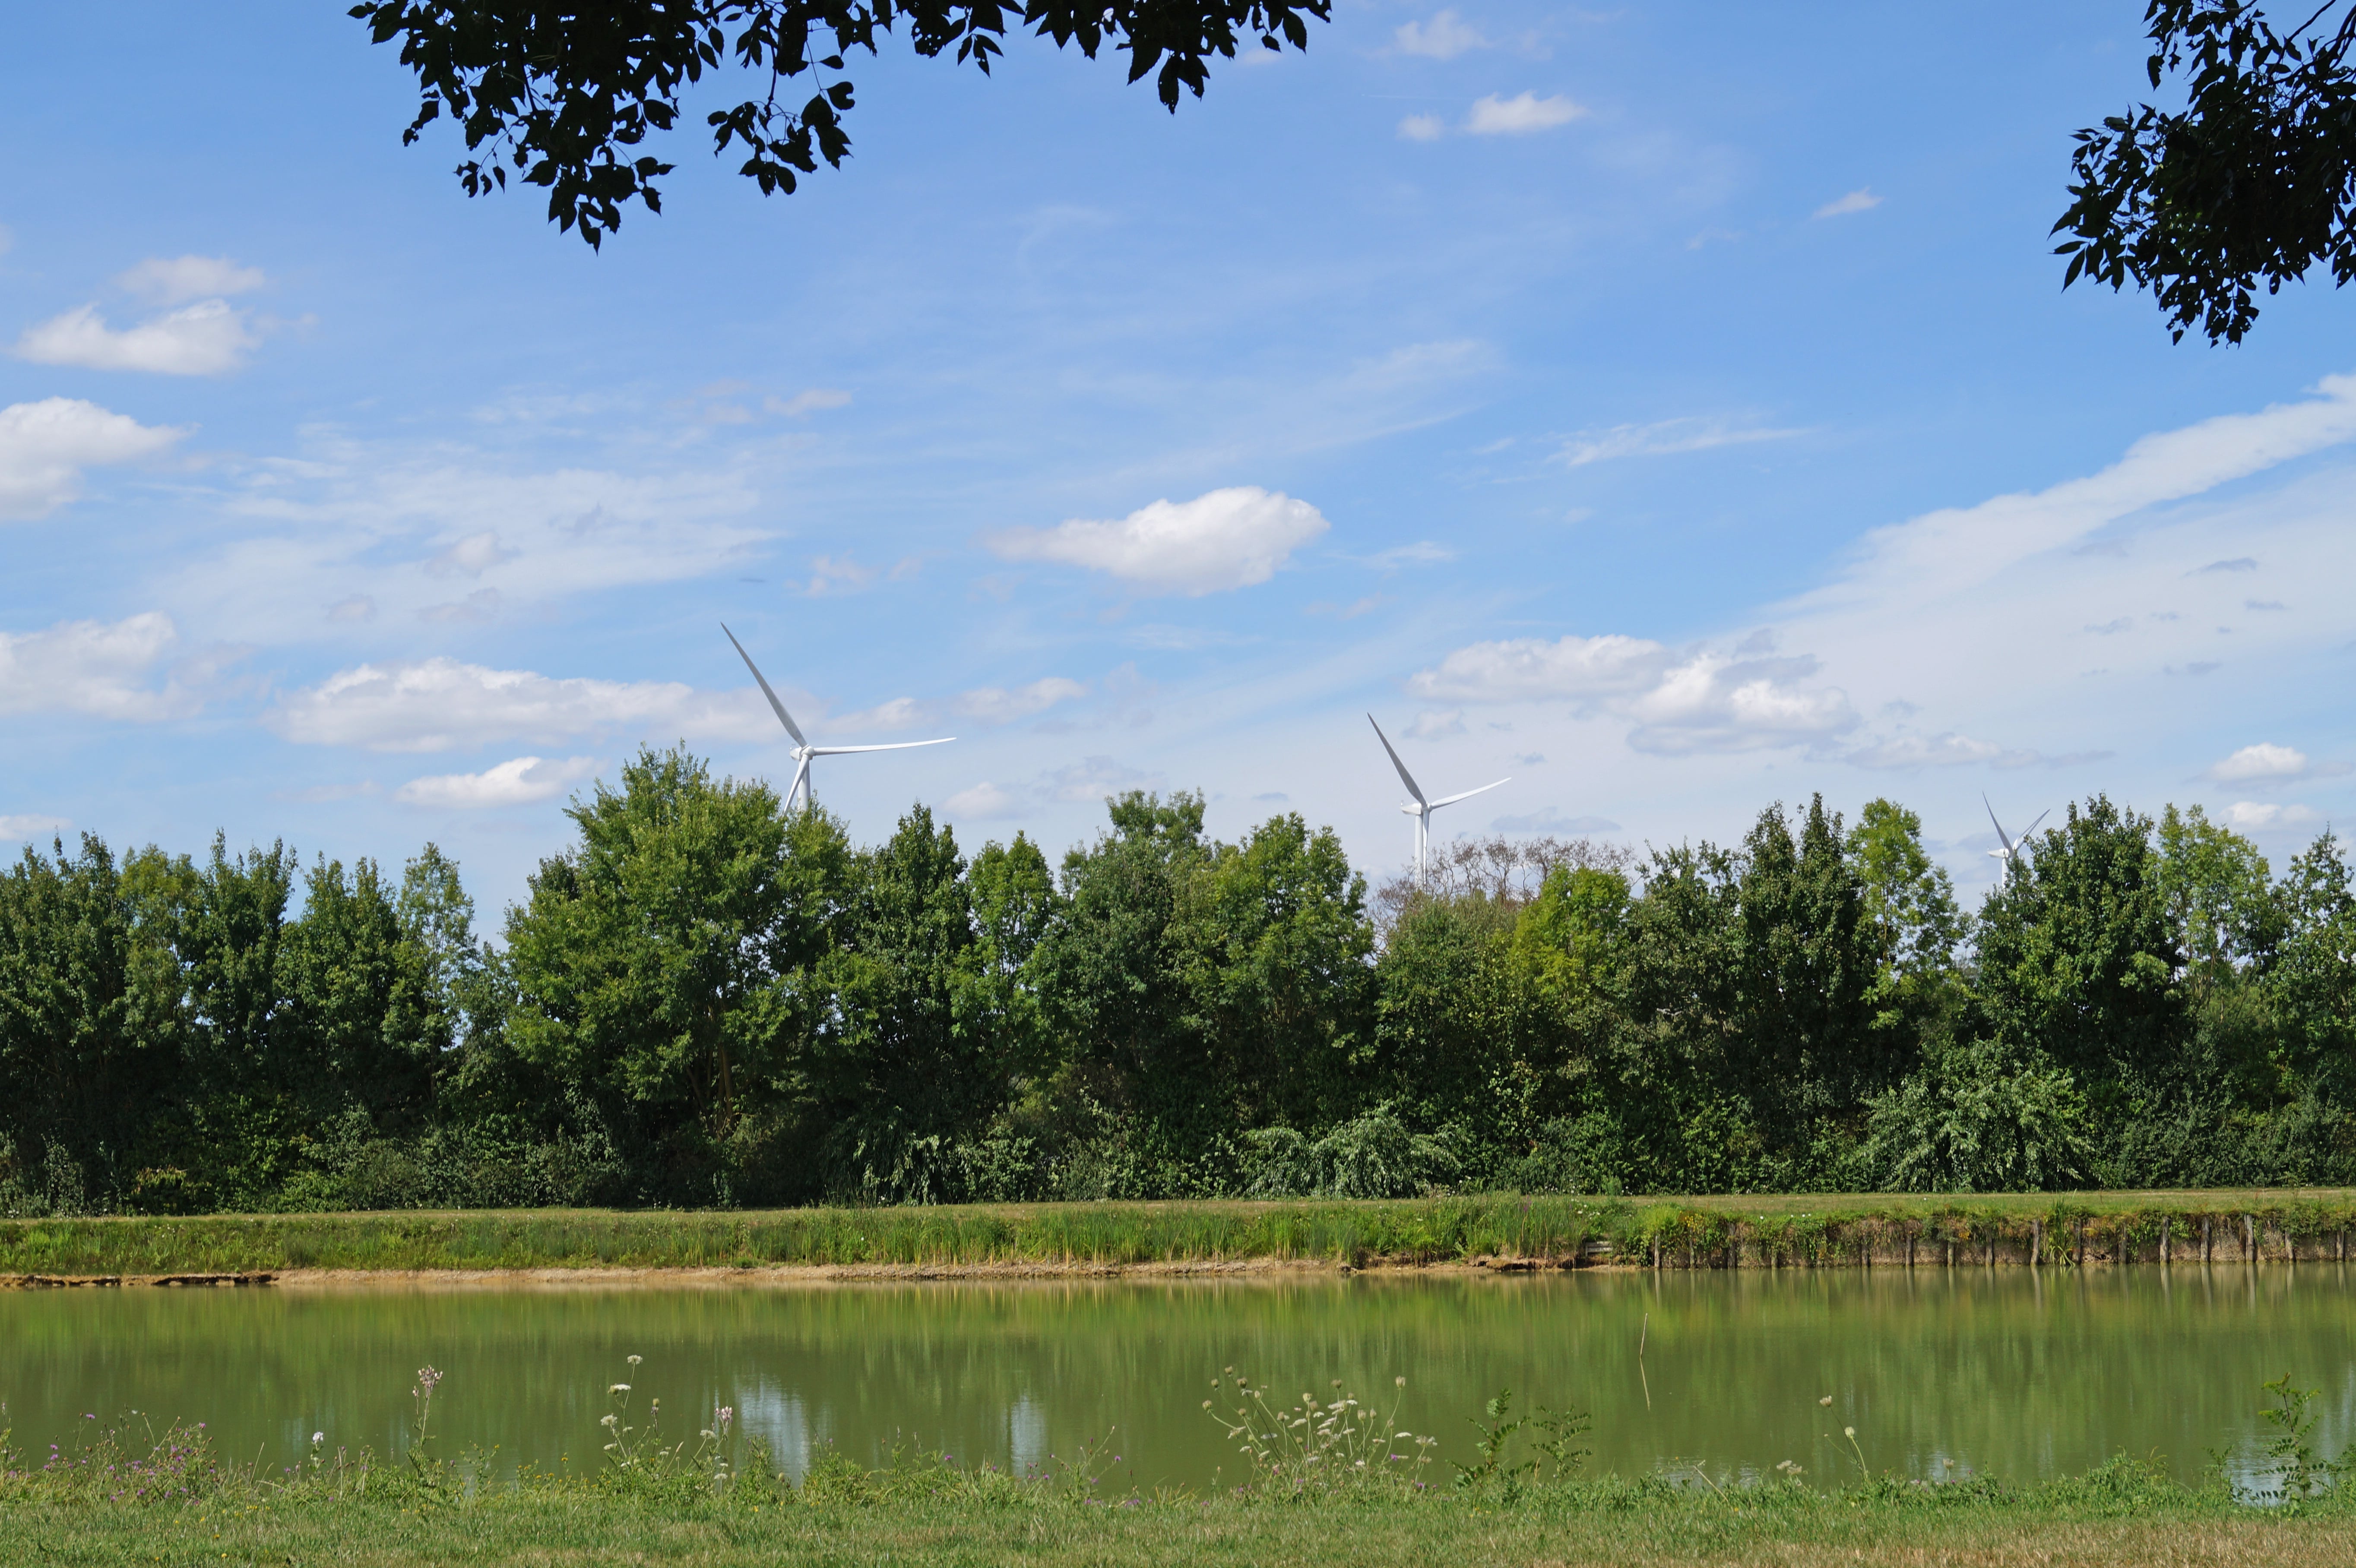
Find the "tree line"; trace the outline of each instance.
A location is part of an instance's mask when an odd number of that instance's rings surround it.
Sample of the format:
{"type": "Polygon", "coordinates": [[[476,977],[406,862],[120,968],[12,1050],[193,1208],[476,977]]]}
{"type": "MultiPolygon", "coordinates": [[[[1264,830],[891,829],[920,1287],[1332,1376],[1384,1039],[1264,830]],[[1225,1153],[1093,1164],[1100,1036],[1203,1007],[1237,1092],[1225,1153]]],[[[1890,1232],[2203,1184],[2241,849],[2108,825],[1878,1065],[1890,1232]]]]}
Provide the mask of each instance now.
{"type": "Polygon", "coordinates": [[[2356,1181],[2356,898],[2343,846],[2327,831],[2277,878],[2252,843],[2191,808],[2147,818],[2099,795],[2074,805],[1968,913],[1908,809],[1877,799],[1850,825],[1821,802],[1768,807],[1740,843],[1633,851],[1583,840],[1458,840],[1428,880],[1368,889],[1332,831],[1279,814],[1231,844],[1205,836],[1202,795],[1121,795],[1098,838],[1054,864],[1023,835],[968,855],[922,805],[867,848],[825,812],[787,814],[766,784],[720,778],[677,749],[646,752],[570,808],[574,841],[540,865],[496,944],[481,940],[455,865],[430,845],[399,874],[268,848],[114,855],[97,837],[31,849],[0,878],[0,1212],[151,1211],[601,1203],[682,1206],[1209,1196],[1397,1195],[1437,1189],[1619,1192],[2265,1185],[2356,1181]]]}

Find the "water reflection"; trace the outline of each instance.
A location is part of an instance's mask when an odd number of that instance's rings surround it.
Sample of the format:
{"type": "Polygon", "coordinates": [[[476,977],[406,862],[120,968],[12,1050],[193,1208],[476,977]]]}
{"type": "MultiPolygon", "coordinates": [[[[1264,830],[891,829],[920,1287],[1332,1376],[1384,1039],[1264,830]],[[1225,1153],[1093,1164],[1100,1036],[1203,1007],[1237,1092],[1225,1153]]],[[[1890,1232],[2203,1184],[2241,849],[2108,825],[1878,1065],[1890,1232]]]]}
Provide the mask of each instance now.
{"type": "Polygon", "coordinates": [[[901,1440],[1027,1471],[1101,1444],[1124,1457],[1113,1482],[1208,1484],[1237,1458],[1200,1407],[1210,1379],[1230,1365],[1288,1391],[1341,1380],[1361,1393],[1409,1379],[1401,1424],[1441,1437],[1440,1456],[1468,1456],[1472,1416],[1494,1392],[1593,1413],[1592,1465],[1626,1473],[1697,1464],[1718,1481],[1795,1467],[1815,1482],[1873,1467],[1934,1480],[1987,1472],[2024,1479],[2084,1468],[2119,1452],[2158,1456],[2189,1479],[2220,1449],[2242,1470],[2256,1462],[2261,1382],[2289,1371],[2301,1387],[2320,1388],[2319,1446],[2336,1454],[2356,1424],[2355,1289],[2340,1265],[2075,1271],[2008,1269],[1498,1276],[1459,1275],[711,1289],[432,1289],[64,1292],[0,1294],[0,1392],[18,1447],[43,1454],[91,1412],[145,1411],[206,1420],[225,1451],[291,1465],[318,1430],[337,1444],[396,1451],[405,1440],[414,1369],[430,1361],[448,1373],[435,1403],[436,1429],[451,1448],[497,1446],[499,1463],[582,1464],[596,1457],[606,1389],[632,1352],[647,1359],[628,1379],[687,1435],[722,1403],[797,1477],[830,1446],[871,1464],[901,1440]]]}

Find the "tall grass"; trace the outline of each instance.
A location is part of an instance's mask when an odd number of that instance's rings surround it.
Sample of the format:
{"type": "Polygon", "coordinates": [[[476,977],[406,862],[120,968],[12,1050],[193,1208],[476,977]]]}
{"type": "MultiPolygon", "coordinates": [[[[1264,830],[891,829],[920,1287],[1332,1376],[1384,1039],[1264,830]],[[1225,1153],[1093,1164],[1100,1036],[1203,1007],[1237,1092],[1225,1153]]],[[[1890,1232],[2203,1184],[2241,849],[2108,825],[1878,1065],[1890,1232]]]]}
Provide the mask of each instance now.
{"type": "Polygon", "coordinates": [[[143,1276],[318,1270],[412,1271],[701,1267],[1076,1268],[1290,1261],[1354,1264],[1633,1263],[1683,1267],[2008,1264],[2153,1261],[2166,1247],[2175,1261],[2342,1257],[2356,1244],[2356,1192],[2233,1192],[1954,1197],[1884,1195],[1631,1200],[1481,1194],[1392,1200],[1133,1202],[693,1212],[538,1210],[187,1217],[109,1217],[0,1221],[0,1275],[143,1276]]]}

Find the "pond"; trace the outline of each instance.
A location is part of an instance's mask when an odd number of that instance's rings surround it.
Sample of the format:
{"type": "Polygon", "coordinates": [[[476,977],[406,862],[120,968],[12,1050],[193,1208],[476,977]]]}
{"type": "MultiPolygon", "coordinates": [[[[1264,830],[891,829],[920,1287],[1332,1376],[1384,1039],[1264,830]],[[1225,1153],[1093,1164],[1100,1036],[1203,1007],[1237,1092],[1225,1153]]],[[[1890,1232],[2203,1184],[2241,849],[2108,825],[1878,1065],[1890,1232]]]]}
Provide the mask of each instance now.
{"type": "Polygon", "coordinates": [[[442,1370],[434,1428],[445,1453],[495,1445],[501,1463],[581,1464],[596,1458],[611,1382],[663,1403],[666,1429],[691,1431],[723,1403],[796,1474],[826,1445],[876,1464],[897,1437],[974,1461],[1030,1469],[1101,1445],[1110,1485],[1208,1484],[1241,1459],[1201,1407],[1226,1367],[1285,1392],[1345,1390],[1398,1410],[1398,1427],[1439,1435],[1442,1458],[1469,1459],[1481,1403],[1496,1392],[1592,1414],[1590,1468],[1630,1474],[1698,1463],[1721,1478],[1796,1463],[1814,1482],[1856,1473],[1846,1426],[1873,1469],[1933,1479],[1978,1471],[2024,1480],[2083,1469],[2116,1453],[2160,1456],[2182,1478],[2196,1477],[2214,1449],[2254,1454],[2263,1381],[2285,1373],[2322,1392],[2322,1449],[2338,1452],[2356,1415],[2356,1282],[2340,1266],[1654,1274],[1276,1275],[1241,1278],[716,1287],[309,1287],[0,1292],[0,1422],[32,1457],[127,1411],[205,1422],[223,1455],[290,1465],[322,1431],[330,1446],[402,1447],[417,1367],[442,1370]]]}

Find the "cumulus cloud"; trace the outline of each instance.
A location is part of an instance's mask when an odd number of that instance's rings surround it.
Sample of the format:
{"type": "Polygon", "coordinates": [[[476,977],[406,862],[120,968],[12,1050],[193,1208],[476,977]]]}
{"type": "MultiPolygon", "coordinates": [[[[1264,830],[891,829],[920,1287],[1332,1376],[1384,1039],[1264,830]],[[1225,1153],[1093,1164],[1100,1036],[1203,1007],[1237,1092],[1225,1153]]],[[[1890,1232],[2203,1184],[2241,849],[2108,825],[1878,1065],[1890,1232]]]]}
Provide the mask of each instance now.
{"type": "Polygon", "coordinates": [[[2243,801],[2233,804],[2227,810],[2227,820],[2233,827],[2247,830],[2258,830],[2310,825],[2320,819],[2319,813],[2303,805],[2243,801]]]}
{"type": "Polygon", "coordinates": [[[85,400],[55,397],[0,409],[0,519],[39,517],[80,495],[82,473],[88,468],[135,461],[161,453],[185,432],[172,428],[145,426],[85,400]]]}
{"type": "Polygon", "coordinates": [[[150,258],[118,275],[114,281],[124,292],[159,306],[169,306],[201,298],[228,296],[259,289],[267,282],[260,269],[239,265],[227,258],[189,255],[174,258],[150,258]]]}
{"type": "Polygon", "coordinates": [[[1812,657],[1735,658],[1704,651],[1670,669],[1656,685],[1626,704],[1626,712],[1638,722],[1628,740],[1635,750],[1666,755],[1746,751],[1824,741],[1855,726],[1858,721],[1845,692],[1836,688],[1804,688],[1801,683],[1816,673],[1816,661],[1812,657]]]}
{"type": "Polygon", "coordinates": [[[1471,50],[1489,47],[1490,41],[1473,27],[1462,21],[1453,9],[1442,9],[1428,24],[1410,20],[1394,31],[1394,48],[1401,54],[1446,60],[1471,50]]]}
{"type": "Polygon", "coordinates": [[[1880,205],[1883,198],[1874,193],[1868,187],[1860,187],[1826,203],[1815,210],[1813,216],[1818,219],[1867,211],[1880,205]]]}
{"type": "Polygon", "coordinates": [[[610,681],[578,677],[552,677],[525,670],[500,670],[444,658],[362,665],[283,697],[265,717],[274,731],[297,743],[351,746],[391,752],[427,752],[495,742],[550,743],[585,735],[615,734],[744,740],[769,738],[776,723],[755,694],[702,692],[680,683],[610,681]]]}
{"type": "Polygon", "coordinates": [[[150,674],[175,645],[177,633],[169,617],[152,611],[112,624],[91,621],[64,622],[38,632],[0,635],[0,714],[72,712],[123,720],[155,720],[187,711],[192,704],[176,688],[155,689],[148,684],[150,674]]]}
{"type": "Polygon", "coordinates": [[[1705,649],[1680,656],[1650,640],[1608,635],[1487,642],[1456,650],[1408,681],[1409,692],[1421,697],[1483,702],[1569,700],[1586,709],[1606,710],[1633,722],[1629,744],[1640,751],[1672,755],[1821,743],[1855,727],[1859,720],[1844,691],[1805,685],[1818,669],[1815,658],[1755,656],[1766,644],[1755,636],[1731,656],[1705,649]]]}
{"type": "Polygon", "coordinates": [[[597,771],[594,758],[576,757],[558,761],[528,755],[513,759],[479,773],[419,777],[397,789],[395,798],[406,804],[444,809],[476,809],[527,805],[549,799],[597,771]]]}
{"type": "Polygon", "coordinates": [[[1785,439],[1805,433],[1800,430],[1743,425],[1721,420],[1687,417],[1641,424],[1628,423],[1574,436],[1563,443],[1560,455],[1567,466],[1576,467],[1619,458],[1678,454],[1728,446],[1785,439]]]}
{"type": "Polygon", "coordinates": [[[1615,635],[1592,637],[1566,636],[1558,640],[1520,639],[1478,643],[1451,653],[1435,668],[1417,673],[1408,681],[1409,692],[1426,699],[1491,702],[1561,699],[1589,700],[1606,696],[1631,695],[1655,684],[1673,660],[1669,651],[1658,643],[1615,635]]]}
{"type": "Polygon", "coordinates": [[[2290,747],[2269,743],[2258,743],[2244,747],[2214,764],[2208,773],[2214,781],[2230,783],[2297,780],[2309,776],[2312,765],[2307,754],[2290,747]]]}
{"type": "Polygon", "coordinates": [[[1445,133],[1445,125],[1440,117],[1430,114],[1413,114],[1402,118],[1398,126],[1398,134],[1402,139],[1422,142],[1439,141],[1445,133]]]}
{"type": "Polygon", "coordinates": [[[243,314],[222,299],[209,299],[151,318],[121,331],[109,326],[95,305],[82,305],[25,330],[16,347],[17,357],[38,363],[185,376],[214,376],[238,369],[257,341],[243,314]]]}
{"type": "Polygon", "coordinates": [[[1525,91],[1509,100],[1492,94],[1474,102],[1463,127],[1467,133],[1478,135],[1526,134],[1558,127],[1585,116],[1589,110],[1565,96],[1538,97],[1533,91],[1525,91]]]}
{"type": "Polygon", "coordinates": [[[984,540],[1001,559],[1056,562],[1103,571],[1148,593],[1178,593],[1197,596],[1265,582],[1293,551],[1325,533],[1330,524],[1311,504],[1252,485],[1217,489],[1187,502],[1157,501],[1117,521],[1069,520],[1051,529],[1012,528],[984,540]]]}

